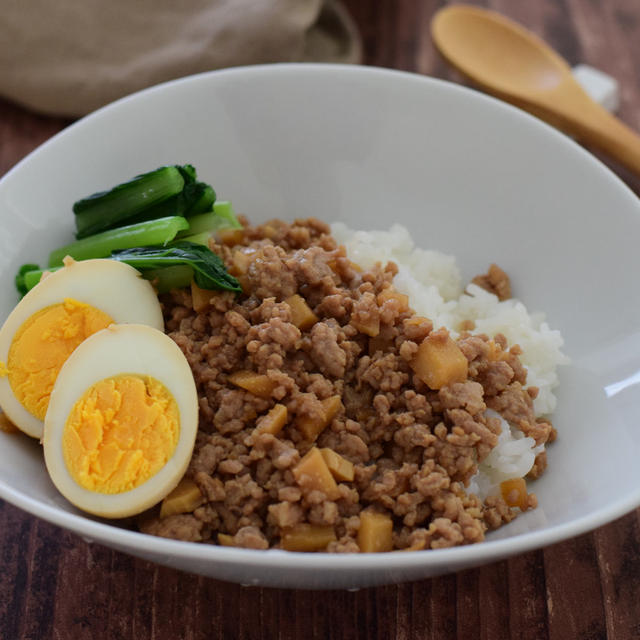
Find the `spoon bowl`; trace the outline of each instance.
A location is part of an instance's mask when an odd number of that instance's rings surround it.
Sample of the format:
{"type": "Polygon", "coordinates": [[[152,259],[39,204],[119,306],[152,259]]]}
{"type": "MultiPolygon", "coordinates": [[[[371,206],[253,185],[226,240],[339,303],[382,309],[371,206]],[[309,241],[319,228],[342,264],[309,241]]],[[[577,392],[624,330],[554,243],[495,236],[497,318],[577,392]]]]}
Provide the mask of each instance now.
{"type": "Polygon", "coordinates": [[[434,17],[433,28],[434,39],[440,51],[449,62],[484,87],[507,93],[519,93],[522,97],[537,95],[541,90],[550,91],[558,88],[572,74],[569,65],[534,34],[498,14],[470,7],[455,6],[441,11],[434,17]]]}
{"type": "Polygon", "coordinates": [[[448,62],[482,89],[534,114],[586,144],[606,153],[625,166],[640,175],[640,137],[591,98],[573,77],[569,64],[542,40],[518,24],[495,12],[470,6],[456,5],[439,10],[432,21],[432,35],[436,47],[448,62]]]}

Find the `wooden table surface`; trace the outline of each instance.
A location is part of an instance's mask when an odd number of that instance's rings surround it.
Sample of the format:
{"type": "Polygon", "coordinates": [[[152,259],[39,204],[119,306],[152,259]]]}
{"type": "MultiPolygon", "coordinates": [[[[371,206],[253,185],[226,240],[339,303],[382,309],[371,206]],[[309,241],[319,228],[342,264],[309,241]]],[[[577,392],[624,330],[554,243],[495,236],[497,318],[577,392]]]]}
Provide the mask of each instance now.
{"type": "MultiPolygon", "coordinates": [[[[587,535],[480,568],[424,581],[347,592],[339,591],[317,592],[245,588],[157,566],[96,545],[0,502],[0,640],[45,639],[119,639],[348,638],[359,637],[375,639],[483,638],[564,639],[640,638],[640,509],[587,535]]],[[[640,0],[491,0],[476,3],[499,11],[523,23],[553,45],[572,64],[585,62],[616,77],[621,85],[620,118],[640,131],[640,0]]],[[[432,0],[344,0],[364,36],[365,63],[458,80],[437,55],[429,34],[429,20],[443,3],[432,0]]],[[[0,176],[41,142],[69,124],[66,120],[37,115],[0,100],[0,176]]],[[[640,193],[640,180],[611,165],[636,193],[640,193]]]]}

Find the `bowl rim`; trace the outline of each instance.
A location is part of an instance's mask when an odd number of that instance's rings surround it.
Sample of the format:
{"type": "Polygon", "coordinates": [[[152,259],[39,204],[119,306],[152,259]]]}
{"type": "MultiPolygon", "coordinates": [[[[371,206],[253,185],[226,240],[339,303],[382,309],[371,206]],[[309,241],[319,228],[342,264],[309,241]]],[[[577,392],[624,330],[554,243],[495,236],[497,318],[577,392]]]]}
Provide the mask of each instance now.
{"type": "Polygon", "coordinates": [[[343,574],[365,569],[391,571],[408,569],[419,564],[439,570],[463,562],[478,565],[537,549],[581,535],[630,512],[637,507],[640,500],[640,489],[633,495],[615,502],[595,514],[589,514],[566,523],[539,530],[516,534],[510,537],[483,541],[475,544],[427,550],[380,553],[353,553],[341,554],[321,552],[310,553],[285,551],[277,549],[261,550],[228,547],[212,544],[182,541],[159,537],[123,528],[64,510],[21,494],[0,479],[0,497],[23,510],[48,522],[74,532],[90,542],[94,541],[134,550],[142,554],[148,551],[186,560],[208,562],[266,569],[307,569],[329,570],[343,574]],[[283,558],[294,561],[282,565],[283,558]]]}
{"type": "MultiPolygon", "coordinates": [[[[139,554],[166,555],[178,559],[260,569],[307,570],[313,569],[326,570],[341,574],[357,571],[402,571],[418,565],[445,573],[449,567],[463,563],[467,566],[479,565],[539,548],[574,537],[608,523],[640,506],[640,486],[601,509],[568,522],[469,545],[434,550],[379,554],[370,553],[344,554],[289,552],[281,550],[254,550],[174,540],[149,535],[73,513],[24,494],[0,478],[0,498],[33,515],[84,537],[139,554]]],[[[213,82],[222,77],[274,74],[317,73],[369,76],[376,82],[413,82],[481,103],[490,104],[493,109],[521,119],[525,126],[538,129],[541,135],[554,137],[562,144],[572,147],[578,162],[592,163],[615,184],[615,188],[640,212],[640,201],[632,190],[606,165],[566,135],[524,111],[472,88],[413,72],[369,66],[322,63],[274,63],[243,66],[203,72],[167,81],[141,90],[116,100],[77,120],[51,137],[19,161],[0,178],[0,187],[33,158],[56,144],[71,132],[76,132],[116,110],[125,109],[130,102],[192,83],[213,82]]]]}

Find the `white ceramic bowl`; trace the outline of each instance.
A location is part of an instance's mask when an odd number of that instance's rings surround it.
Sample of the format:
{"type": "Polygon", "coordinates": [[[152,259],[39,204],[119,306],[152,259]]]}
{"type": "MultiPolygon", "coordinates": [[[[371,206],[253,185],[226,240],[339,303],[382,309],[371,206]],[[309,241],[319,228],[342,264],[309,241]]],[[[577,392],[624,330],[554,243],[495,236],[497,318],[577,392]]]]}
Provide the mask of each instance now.
{"type": "Polygon", "coordinates": [[[409,227],[418,244],[457,255],[467,278],[482,271],[494,260],[510,272],[516,292],[531,310],[545,310],[550,324],[563,332],[572,365],[563,368],[554,422],[561,436],[549,449],[549,470],[534,486],[541,505],[476,545],[435,551],[352,555],[302,554],[243,550],[157,539],[83,516],[58,495],[46,473],[38,443],[25,438],[0,434],[0,496],[27,511],[110,547],[177,568],[240,583],[308,588],[357,587],[423,578],[482,564],[574,536],[603,524],[640,505],[640,251],[640,203],[608,169],[572,141],[525,113],[475,92],[448,83],[409,74],[369,68],[314,65],[280,65],[237,69],[194,76],[149,89],[102,109],[65,130],[22,161],[0,181],[0,268],[5,277],[0,292],[0,314],[4,319],[16,300],[11,277],[23,261],[43,261],[49,250],[72,239],[71,203],[81,196],[165,163],[193,163],[220,195],[256,221],[273,217],[317,216],[329,221],[342,220],[357,228],[385,228],[397,220],[409,227]]]}

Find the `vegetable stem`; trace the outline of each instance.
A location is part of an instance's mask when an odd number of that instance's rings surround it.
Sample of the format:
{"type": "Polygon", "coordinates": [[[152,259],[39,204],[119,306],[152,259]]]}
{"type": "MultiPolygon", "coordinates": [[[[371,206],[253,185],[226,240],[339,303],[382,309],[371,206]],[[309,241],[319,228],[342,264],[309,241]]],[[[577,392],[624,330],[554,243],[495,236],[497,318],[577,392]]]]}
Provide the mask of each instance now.
{"type": "Polygon", "coordinates": [[[76,260],[109,257],[112,251],[148,245],[165,245],[176,237],[177,232],[189,229],[189,222],[181,216],[174,216],[121,227],[90,236],[59,248],[51,252],[48,263],[50,267],[62,265],[64,257],[68,255],[76,260]]]}
{"type": "Polygon", "coordinates": [[[25,295],[32,286],[28,286],[27,281],[27,275],[34,270],[38,270],[40,265],[34,264],[29,263],[27,264],[23,264],[19,269],[16,275],[14,280],[16,288],[21,295],[25,295]]]}
{"type": "Polygon", "coordinates": [[[213,206],[213,210],[208,212],[199,214],[189,218],[189,231],[178,232],[178,238],[198,234],[206,231],[210,233],[220,229],[241,229],[242,227],[235,214],[232,205],[230,201],[216,201],[213,206]]]}
{"type": "Polygon", "coordinates": [[[189,286],[193,279],[194,273],[192,267],[185,265],[174,265],[167,267],[148,270],[143,273],[143,277],[151,282],[156,290],[159,294],[168,292],[174,289],[184,288],[189,286]]]}
{"type": "Polygon", "coordinates": [[[211,236],[211,232],[207,231],[203,232],[186,236],[180,239],[186,242],[191,242],[200,245],[209,246],[208,242],[211,236]]]}

